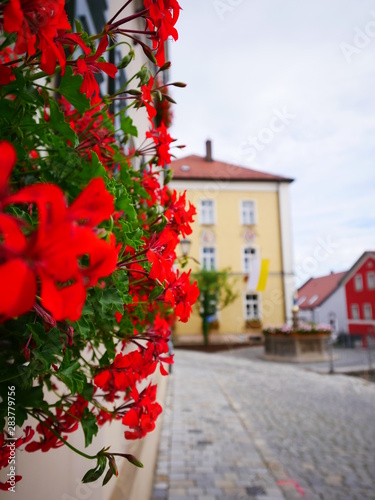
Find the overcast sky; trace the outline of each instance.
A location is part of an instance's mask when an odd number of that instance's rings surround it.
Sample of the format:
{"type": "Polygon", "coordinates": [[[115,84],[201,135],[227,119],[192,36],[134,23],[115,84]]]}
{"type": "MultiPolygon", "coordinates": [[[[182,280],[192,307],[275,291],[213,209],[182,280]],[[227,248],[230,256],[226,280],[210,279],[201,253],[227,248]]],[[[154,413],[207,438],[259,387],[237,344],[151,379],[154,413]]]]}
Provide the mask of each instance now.
{"type": "Polygon", "coordinates": [[[189,85],[184,89],[174,89],[172,94],[179,104],[174,107],[174,122],[171,135],[187,146],[175,155],[204,154],[204,144],[207,137],[213,140],[213,155],[217,159],[295,178],[291,191],[294,258],[298,285],[310,277],[348,269],[365,250],[375,249],[375,0],[222,0],[179,0],[183,10],[177,25],[180,37],[177,43],[171,44],[172,80],[184,81],[189,85]]]}

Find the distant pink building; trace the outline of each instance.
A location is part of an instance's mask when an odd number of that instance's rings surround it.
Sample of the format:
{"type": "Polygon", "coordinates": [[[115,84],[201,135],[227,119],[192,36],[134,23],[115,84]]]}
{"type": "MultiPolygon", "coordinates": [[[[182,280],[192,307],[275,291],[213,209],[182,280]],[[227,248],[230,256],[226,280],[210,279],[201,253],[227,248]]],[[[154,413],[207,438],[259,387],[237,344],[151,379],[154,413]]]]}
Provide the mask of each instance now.
{"type": "Polygon", "coordinates": [[[318,278],[311,278],[298,289],[299,319],[303,321],[330,324],[335,334],[344,333],[363,336],[365,342],[367,335],[371,334],[375,336],[375,251],[366,251],[347,272],[334,273],[318,278]]]}

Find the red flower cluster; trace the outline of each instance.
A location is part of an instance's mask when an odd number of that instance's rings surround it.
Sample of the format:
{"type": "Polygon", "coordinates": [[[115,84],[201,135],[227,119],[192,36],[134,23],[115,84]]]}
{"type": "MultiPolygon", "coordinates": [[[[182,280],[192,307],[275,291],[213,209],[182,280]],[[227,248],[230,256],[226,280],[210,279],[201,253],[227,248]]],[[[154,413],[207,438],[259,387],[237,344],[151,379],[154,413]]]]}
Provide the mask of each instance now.
{"type": "Polygon", "coordinates": [[[144,5],[146,9],[149,9],[147,16],[149,27],[153,33],[153,48],[157,49],[156,58],[158,66],[163,66],[165,62],[165,51],[164,44],[170,36],[176,41],[178,38],[178,33],[175,27],[175,25],[179,17],[179,12],[181,8],[177,0],[144,0],[144,5]]]}
{"type": "MultiPolygon", "coordinates": [[[[7,440],[4,432],[0,434],[0,469],[8,467],[10,459],[12,461],[11,455],[12,449],[17,448],[31,440],[35,432],[29,425],[24,430],[25,435],[15,440],[11,439],[10,441],[7,440]],[[10,442],[14,444],[14,448],[9,446],[10,442]]],[[[6,483],[0,482],[0,490],[7,491],[9,487],[9,483],[5,482],[6,483]]],[[[15,483],[21,480],[23,476],[15,475],[15,483]]]]}
{"type": "Polygon", "coordinates": [[[79,139],[79,145],[77,149],[80,153],[91,161],[92,157],[92,152],[96,153],[101,163],[108,169],[112,169],[114,165],[114,156],[115,152],[114,147],[116,143],[113,133],[105,126],[103,114],[100,113],[105,105],[99,104],[91,108],[81,116],[63,96],[60,100],[60,104],[65,116],[70,126],[76,133],[79,139]]]}
{"type": "Polygon", "coordinates": [[[140,395],[138,402],[134,404],[132,408],[126,413],[122,419],[122,423],[132,429],[132,431],[125,431],[125,438],[130,440],[137,439],[144,437],[148,433],[155,429],[155,421],[162,411],[162,407],[156,401],[156,385],[150,385],[145,389],[144,389],[140,395]]]}
{"type": "Polygon", "coordinates": [[[95,54],[91,55],[86,55],[77,59],[76,64],[75,73],[83,75],[83,82],[80,91],[85,94],[87,98],[91,98],[94,94],[98,97],[100,92],[98,83],[95,79],[94,74],[102,71],[112,78],[114,78],[118,70],[114,64],[99,60],[105,51],[108,45],[108,38],[106,34],[101,40],[95,54]]]}
{"type": "Polygon", "coordinates": [[[144,105],[145,106],[147,111],[148,117],[151,123],[153,122],[153,119],[156,115],[156,110],[153,103],[153,99],[151,93],[152,89],[153,91],[154,80],[151,76],[148,83],[141,86],[141,90],[142,94],[139,99],[140,101],[140,105],[144,105]]]}
{"type": "MultiPolygon", "coordinates": [[[[54,448],[58,448],[64,445],[64,444],[53,431],[61,435],[65,433],[71,433],[78,429],[80,421],[82,417],[84,409],[88,406],[88,402],[84,400],[83,396],[78,395],[76,401],[65,411],[60,408],[56,408],[56,414],[53,418],[49,416],[44,423],[39,423],[36,428],[37,431],[40,435],[40,440],[30,442],[25,448],[26,451],[33,452],[40,450],[46,452],[54,448]]],[[[65,435],[63,439],[67,439],[65,435]]]]}
{"type": "Polygon", "coordinates": [[[187,273],[183,272],[180,276],[178,272],[174,280],[169,286],[165,292],[165,300],[171,304],[171,306],[175,308],[175,313],[176,317],[179,317],[182,322],[187,322],[192,311],[192,306],[196,301],[199,295],[199,290],[196,281],[192,284],[190,283],[189,278],[191,271],[187,273]]]}
{"type": "Polygon", "coordinates": [[[165,215],[169,221],[169,225],[173,230],[177,232],[181,232],[183,237],[192,233],[192,229],[190,225],[194,220],[193,216],[197,213],[195,208],[189,200],[189,208],[190,209],[186,210],[186,191],[177,198],[177,194],[175,190],[171,193],[171,202],[167,208],[165,215]]]}
{"type": "Polygon", "coordinates": [[[152,265],[149,277],[162,283],[166,280],[171,281],[171,275],[173,274],[172,267],[176,259],[176,255],[175,250],[178,243],[178,237],[176,233],[167,227],[158,235],[156,239],[150,243],[149,249],[146,254],[149,261],[152,265]]]}
{"type": "MultiPolygon", "coordinates": [[[[94,55],[90,55],[91,50],[85,43],[79,33],[71,33],[71,27],[64,8],[66,0],[11,0],[4,6],[0,7],[0,13],[2,9],[4,21],[3,25],[5,30],[10,33],[17,33],[15,52],[21,54],[27,53],[28,56],[36,56],[37,50],[41,50],[40,68],[50,75],[54,74],[58,62],[63,76],[67,64],[65,48],[69,47],[72,52],[77,45],[83,50],[84,56],[73,62],[67,63],[74,66],[75,73],[83,75],[83,81],[80,91],[85,94],[87,98],[91,98],[94,94],[99,95],[99,86],[95,79],[94,74],[102,71],[114,79],[117,69],[114,64],[99,60],[108,46],[108,36],[103,36],[94,55]]],[[[12,71],[8,66],[0,65],[0,84],[9,83],[9,79],[12,75],[12,71]]]]}
{"type": "Polygon", "coordinates": [[[116,357],[112,365],[95,376],[94,381],[95,385],[101,388],[107,393],[106,400],[113,401],[118,390],[125,393],[127,390],[130,397],[132,397],[136,402],[139,398],[136,383],[145,378],[156,370],[156,362],[153,367],[145,363],[141,351],[137,350],[126,354],[119,353],[116,357]]]}
{"type": "Polygon", "coordinates": [[[157,164],[160,166],[165,166],[166,164],[170,164],[171,160],[170,150],[169,152],[171,142],[175,141],[169,134],[166,127],[163,122],[159,127],[151,129],[150,131],[146,132],[146,137],[150,138],[154,141],[155,145],[156,153],[158,160],[157,164]]]}
{"type": "Polygon", "coordinates": [[[17,32],[17,37],[15,51],[18,55],[26,52],[30,56],[34,56],[38,48],[42,53],[41,67],[50,74],[54,72],[57,60],[63,68],[65,64],[65,55],[61,43],[57,44],[55,40],[60,33],[71,29],[66,13],[64,9],[65,4],[65,0],[10,0],[10,2],[3,7],[4,29],[9,33],[17,32]]]}
{"type": "MultiPolygon", "coordinates": [[[[28,130],[23,140],[12,139],[18,134],[5,135],[23,154],[14,173],[20,189],[9,180],[18,158],[14,146],[5,140],[0,143],[0,322],[15,318],[4,327],[18,328],[17,317],[35,309],[35,323],[47,333],[40,336],[36,327],[25,340],[22,318],[22,336],[13,335],[11,357],[24,364],[24,356],[32,367],[38,354],[47,353],[46,369],[37,375],[44,387],[53,388],[58,398],[52,406],[29,407],[29,402],[24,402],[26,412],[38,419],[38,438],[32,441],[34,431],[27,427],[25,437],[16,441],[16,446],[27,443],[26,452],[46,451],[62,446],[67,434],[75,432],[81,423],[87,443],[96,431],[95,418],[98,426],[118,418],[126,426],[125,439],[141,438],[154,429],[156,420],[162,409],[156,401],[156,386],[145,383],[159,365],[162,375],[168,375],[167,365],[173,363],[168,344],[172,324],[176,318],[186,322],[198,295],[197,285],[189,282],[190,272],[179,274],[174,265],[180,235],[189,235],[196,210],[186,199],[186,193],[169,192],[163,169],[171,160],[170,145],[173,140],[169,134],[165,108],[157,115],[153,98],[159,91],[166,96],[161,102],[172,102],[164,85],[155,88],[154,76],[137,90],[122,88],[121,93],[102,101],[95,75],[101,71],[114,79],[118,68],[105,60],[109,37],[121,33],[137,41],[151,60],[150,47],[133,35],[142,33],[151,38],[159,67],[165,64],[164,44],[169,37],[177,39],[176,25],[180,9],[177,0],[144,0],[144,7],[119,21],[112,22],[132,2],[126,2],[101,33],[88,39],[79,33],[72,33],[64,8],[65,0],[4,0],[0,6],[0,14],[4,30],[17,35],[14,50],[6,46],[0,55],[0,85],[7,85],[11,80],[28,81],[32,72],[39,67],[49,75],[54,75],[59,64],[62,76],[68,64],[83,80],[79,91],[90,100],[91,108],[81,115],[71,104],[78,106],[78,97],[66,91],[57,103],[67,122],[59,128],[56,124],[59,114],[48,114],[50,77],[38,88],[41,99],[35,99],[35,109],[45,116],[42,134],[31,110],[24,120],[28,130]],[[122,121],[123,135],[113,127],[116,119],[107,112],[110,101],[131,99],[133,108],[145,107],[151,126],[144,146],[130,149],[128,137],[137,133],[127,117],[125,123],[131,125],[127,133],[122,121]],[[77,187],[87,182],[87,163],[95,159],[94,151],[106,170],[107,185],[115,195],[118,212],[102,178],[92,179],[77,197],[77,187]],[[60,173],[58,159],[64,158],[66,141],[70,147],[74,168],[70,185],[69,170],[60,173]],[[139,18],[146,20],[145,30],[122,30],[121,25],[139,18]],[[64,190],[52,183],[29,183],[38,178],[60,179],[64,190]],[[68,394],[54,385],[54,373],[68,389],[68,394]],[[58,349],[46,347],[51,337],[59,339],[58,349]],[[68,124],[78,138],[78,145],[72,145],[68,124]],[[89,294],[85,314],[81,317],[88,289],[96,286],[89,294]],[[93,356],[83,358],[82,350],[88,346],[93,356]],[[74,59],[74,49],[78,46],[83,51],[74,59]],[[107,351],[98,362],[100,350],[104,345],[107,351]],[[111,218],[102,229],[96,226],[111,218]],[[94,40],[100,40],[96,48],[92,49],[94,40]],[[70,354],[61,362],[61,353],[70,354]],[[76,199],[68,204],[67,195],[76,199]]],[[[36,96],[17,93],[15,84],[3,94],[28,102],[36,96]]],[[[0,437],[0,469],[6,466],[8,457],[3,433],[0,437]]],[[[98,458],[107,456],[113,471],[114,457],[99,451],[98,458]]],[[[34,85],[44,73],[31,76],[34,85]]]]}
{"type": "Polygon", "coordinates": [[[24,223],[20,220],[3,212],[0,213],[0,230],[2,237],[0,248],[0,318],[3,320],[21,315],[30,310],[34,305],[38,289],[38,278],[40,282],[41,305],[49,310],[56,320],[69,319],[73,321],[79,319],[86,296],[86,288],[95,285],[100,277],[108,276],[116,267],[118,253],[113,238],[108,242],[98,238],[93,229],[95,225],[110,217],[114,210],[113,198],[106,190],[102,178],[94,179],[69,207],[60,188],[51,184],[37,184],[25,187],[15,194],[9,194],[8,178],[16,161],[16,154],[12,145],[4,141],[0,145],[0,207],[4,208],[14,203],[35,204],[38,210],[38,227],[27,235],[22,230],[24,223]],[[84,255],[89,255],[89,263],[86,267],[79,263],[84,255]],[[8,286],[9,282],[13,283],[12,288],[8,286]]]}
{"type": "Polygon", "coordinates": [[[12,63],[16,58],[14,52],[10,47],[6,47],[5,49],[0,52],[0,85],[6,85],[15,80],[15,76],[13,75],[12,68],[12,63]]]}

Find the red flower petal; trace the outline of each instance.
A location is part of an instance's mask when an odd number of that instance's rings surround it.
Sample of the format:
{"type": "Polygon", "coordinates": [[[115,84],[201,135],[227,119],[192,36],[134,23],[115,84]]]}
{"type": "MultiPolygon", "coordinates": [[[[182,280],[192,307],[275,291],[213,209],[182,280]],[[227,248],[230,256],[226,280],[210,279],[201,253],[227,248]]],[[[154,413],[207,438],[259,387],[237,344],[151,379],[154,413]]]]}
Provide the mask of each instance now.
{"type": "Polygon", "coordinates": [[[16,151],[13,145],[6,141],[1,141],[0,144],[0,191],[3,191],[7,185],[8,179],[13,168],[17,160],[16,151]]]}
{"type": "Polygon", "coordinates": [[[7,318],[16,317],[29,311],[34,306],[37,287],[36,286],[36,279],[34,274],[24,261],[20,259],[13,259],[0,266],[0,316],[7,318]]]}

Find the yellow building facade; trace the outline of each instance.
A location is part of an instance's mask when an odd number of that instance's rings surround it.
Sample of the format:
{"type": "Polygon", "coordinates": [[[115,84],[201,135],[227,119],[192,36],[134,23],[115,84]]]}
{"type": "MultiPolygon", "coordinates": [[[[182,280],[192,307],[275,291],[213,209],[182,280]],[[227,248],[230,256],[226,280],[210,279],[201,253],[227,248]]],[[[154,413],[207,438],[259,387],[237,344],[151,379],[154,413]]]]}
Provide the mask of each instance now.
{"type": "MultiPolygon", "coordinates": [[[[230,276],[238,296],[237,300],[218,313],[212,324],[211,335],[216,341],[233,339],[245,340],[260,333],[262,327],[282,324],[291,320],[293,294],[295,290],[293,271],[289,192],[290,179],[213,160],[211,141],[206,142],[206,157],[192,155],[172,162],[173,180],[170,186],[178,192],[187,192],[187,199],[196,206],[198,212],[193,226],[193,233],[187,237],[190,241],[189,262],[193,272],[201,268],[221,270],[230,268],[230,276]],[[269,264],[266,285],[263,291],[257,290],[259,269],[262,262],[269,264]]],[[[175,342],[201,341],[202,332],[201,319],[196,305],[195,310],[188,323],[177,323],[175,327],[175,342]]]]}

